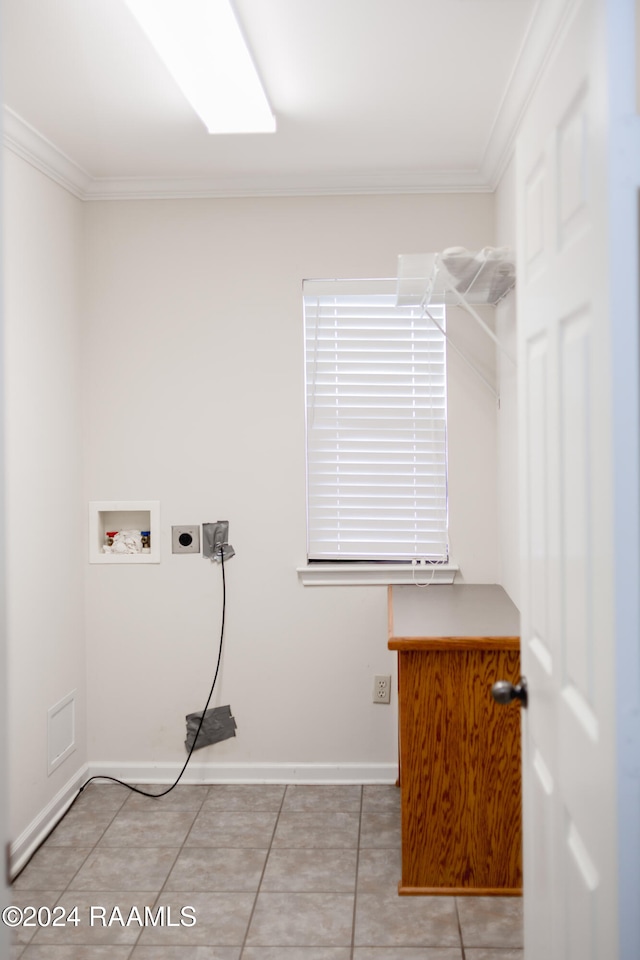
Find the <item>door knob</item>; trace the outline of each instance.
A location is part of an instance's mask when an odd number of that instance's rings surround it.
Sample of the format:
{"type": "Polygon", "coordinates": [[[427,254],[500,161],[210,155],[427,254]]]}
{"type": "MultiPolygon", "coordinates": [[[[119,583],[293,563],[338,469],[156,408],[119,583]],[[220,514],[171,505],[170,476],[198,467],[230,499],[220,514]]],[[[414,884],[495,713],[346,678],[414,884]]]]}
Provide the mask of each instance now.
{"type": "Polygon", "coordinates": [[[515,685],[510,682],[505,680],[501,680],[494,683],[491,689],[493,699],[500,704],[507,704],[516,699],[520,700],[523,707],[526,707],[528,702],[527,678],[521,677],[519,683],[515,685]]]}

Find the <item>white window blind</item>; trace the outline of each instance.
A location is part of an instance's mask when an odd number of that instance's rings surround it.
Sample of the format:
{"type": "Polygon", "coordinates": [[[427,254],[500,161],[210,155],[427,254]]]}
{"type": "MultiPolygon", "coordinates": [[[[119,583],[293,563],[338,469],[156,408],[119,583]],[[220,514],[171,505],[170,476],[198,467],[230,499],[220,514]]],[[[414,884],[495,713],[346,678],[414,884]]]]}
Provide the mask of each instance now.
{"type": "MultiPolygon", "coordinates": [[[[305,281],[303,291],[305,317],[308,560],[406,561],[414,559],[447,560],[446,339],[419,307],[397,307],[395,291],[389,281],[305,281]]],[[[444,307],[430,306],[429,310],[442,326],[445,322],[444,307]]]]}

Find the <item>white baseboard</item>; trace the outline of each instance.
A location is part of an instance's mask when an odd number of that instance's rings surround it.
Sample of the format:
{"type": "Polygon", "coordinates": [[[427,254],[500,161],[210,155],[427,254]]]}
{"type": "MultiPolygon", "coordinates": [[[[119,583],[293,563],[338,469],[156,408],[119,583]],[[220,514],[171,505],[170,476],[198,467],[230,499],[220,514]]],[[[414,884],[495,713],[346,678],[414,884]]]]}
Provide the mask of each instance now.
{"type": "Polygon", "coordinates": [[[17,875],[72,803],[88,776],[88,767],[85,763],[76,772],[11,845],[10,853],[11,861],[11,875],[13,879],[17,875]]]}
{"type": "MultiPolygon", "coordinates": [[[[191,761],[180,783],[187,784],[233,784],[256,783],[313,784],[391,784],[396,782],[398,774],[397,764],[385,763],[216,763],[200,763],[191,761]]],[[[180,772],[181,763],[124,763],[95,761],[89,764],[88,776],[111,776],[129,783],[172,783],[180,772]]]]}

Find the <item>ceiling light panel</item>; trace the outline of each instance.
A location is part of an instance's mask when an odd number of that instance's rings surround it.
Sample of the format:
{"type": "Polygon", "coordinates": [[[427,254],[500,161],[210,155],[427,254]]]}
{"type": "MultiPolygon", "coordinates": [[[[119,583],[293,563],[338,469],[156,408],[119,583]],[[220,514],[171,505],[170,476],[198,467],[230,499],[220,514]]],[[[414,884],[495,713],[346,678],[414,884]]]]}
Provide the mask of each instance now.
{"type": "Polygon", "coordinates": [[[233,9],[229,0],[124,0],[189,102],[211,134],[228,133],[275,132],[276,123],[233,9]]]}

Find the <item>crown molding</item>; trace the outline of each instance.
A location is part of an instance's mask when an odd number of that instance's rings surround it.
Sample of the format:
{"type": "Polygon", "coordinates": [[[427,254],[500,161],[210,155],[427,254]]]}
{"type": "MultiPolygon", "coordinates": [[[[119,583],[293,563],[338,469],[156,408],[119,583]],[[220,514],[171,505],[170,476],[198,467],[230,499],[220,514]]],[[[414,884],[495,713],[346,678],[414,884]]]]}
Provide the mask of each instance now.
{"type": "Polygon", "coordinates": [[[537,0],[490,134],[480,168],[480,178],[486,182],[491,191],[495,190],[514,152],[516,139],[528,105],[539,83],[544,70],[580,0],[537,0]]]}
{"type": "Polygon", "coordinates": [[[495,190],[513,153],[516,137],[528,104],[557,41],[579,0],[537,0],[515,64],[487,141],[481,164],[477,170],[421,171],[409,174],[391,172],[342,177],[329,175],[238,178],[95,178],[9,107],[4,106],[4,145],[82,201],[105,200],[187,199],[262,197],[452,193],[489,193],[495,190]]]}
{"type": "Polygon", "coordinates": [[[491,188],[476,171],[439,171],[408,175],[395,173],[342,177],[338,176],[238,178],[94,178],[6,105],[4,111],[4,145],[82,201],[104,200],[191,199],[258,197],[444,193],[451,192],[488,192],[491,188]]]}
{"type": "Polygon", "coordinates": [[[183,199],[308,196],[408,194],[463,192],[488,192],[491,188],[475,173],[444,171],[415,176],[401,176],[396,173],[345,177],[325,176],[306,177],[302,176],[231,179],[217,178],[182,178],[148,179],[129,178],[95,179],[90,182],[83,199],[90,200],[161,199],[183,199]]]}
{"type": "Polygon", "coordinates": [[[39,170],[79,199],[85,199],[92,179],[88,173],[15,112],[5,105],[3,109],[3,142],[8,149],[39,170]]]}

